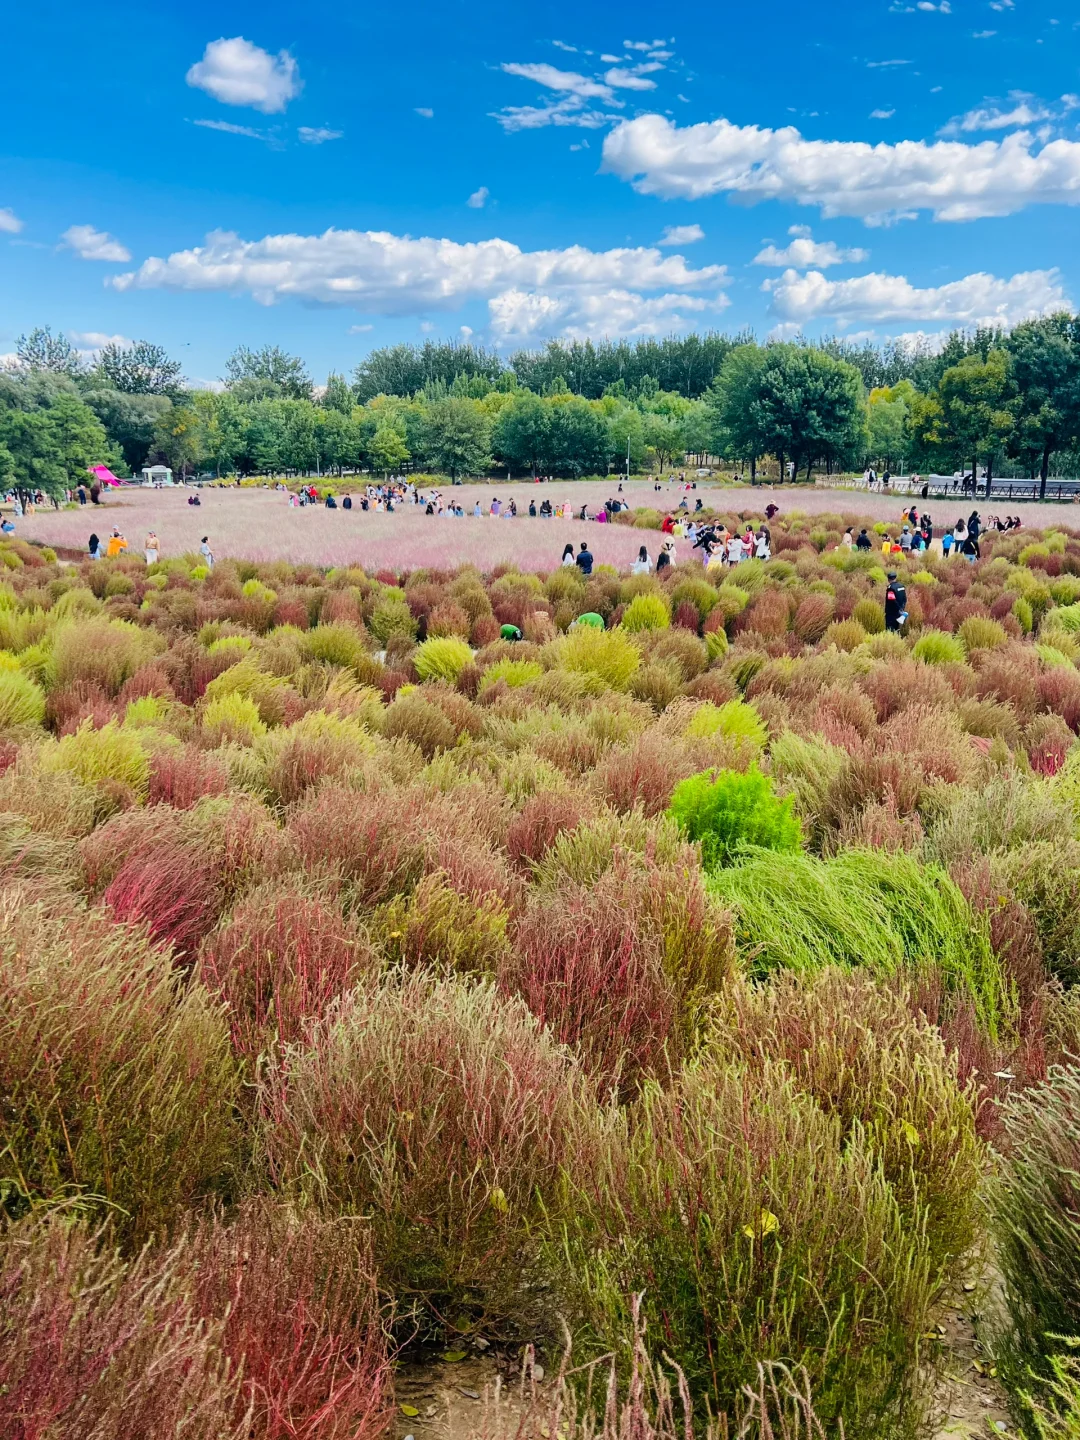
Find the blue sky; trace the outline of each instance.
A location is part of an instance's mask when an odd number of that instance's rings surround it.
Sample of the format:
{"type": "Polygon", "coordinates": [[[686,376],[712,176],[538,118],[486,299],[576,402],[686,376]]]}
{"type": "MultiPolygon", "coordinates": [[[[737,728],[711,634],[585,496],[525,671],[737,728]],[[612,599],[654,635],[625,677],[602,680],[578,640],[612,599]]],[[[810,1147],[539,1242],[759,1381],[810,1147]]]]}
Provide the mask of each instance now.
{"type": "Polygon", "coordinates": [[[1080,300],[1080,20],[1062,0],[847,0],[829,5],[697,6],[593,5],[346,6],[78,4],[58,0],[45,12],[21,5],[7,15],[6,120],[0,155],[0,355],[32,325],[49,323],[89,351],[107,336],[163,342],[197,382],[213,382],[236,344],[278,343],[304,356],[316,377],[353,367],[374,344],[466,335],[509,351],[557,335],[637,335],[752,325],[758,333],[931,334],[994,317],[1008,323],[1080,300]]]}

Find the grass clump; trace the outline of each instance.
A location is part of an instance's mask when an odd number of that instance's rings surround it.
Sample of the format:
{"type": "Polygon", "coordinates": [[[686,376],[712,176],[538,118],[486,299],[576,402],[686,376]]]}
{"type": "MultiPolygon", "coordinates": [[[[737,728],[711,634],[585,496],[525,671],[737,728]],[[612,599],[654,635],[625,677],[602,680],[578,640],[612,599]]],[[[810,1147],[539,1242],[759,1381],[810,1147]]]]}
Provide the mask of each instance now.
{"type": "Polygon", "coordinates": [[[25,727],[39,727],[45,719],[45,695],[40,686],[32,679],[16,669],[2,669],[0,673],[0,731],[25,727]]]}
{"type": "Polygon", "coordinates": [[[671,613],[666,599],[662,595],[647,593],[637,595],[626,608],[621,624],[623,629],[632,633],[642,631],[667,629],[671,622],[671,613]]]}
{"type": "Polygon", "coordinates": [[[464,640],[452,636],[429,638],[419,646],[413,657],[413,664],[421,681],[442,680],[455,684],[463,669],[472,662],[473,656],[472,650],[464,640]]]}
{"type": "Polygon", "coordinates": [[[955,636],[945,632],[931,629],[923,631],[912,648],[912,654],[914,658],[928,664],[962,664],[966,661],[967,653],[963,642],[955,636]]]}
{"type": "Polygon", "coordinates": [[[790,853],[798,850],[801,843],[801,827],[794,813],[794,800],[790,797],[781,800],[774,794],[771,780],[754,767],[745,773],[729,770],[702,773],[683,780],[675,787],[668,813],[692,841],[700,841],[703,864],[708,872],[732,864],[745,846],[752,846],[772,851],[790,853]]]}
{"type": "Polygon", "coordinates": [[[590,677],[602,685],[615,690],[625,690],[641,664],[641,653],[628,635],[621,630],[605,630],[589,627],[578,627],[547,647],[551,660],[558,668],[590,677]]]}

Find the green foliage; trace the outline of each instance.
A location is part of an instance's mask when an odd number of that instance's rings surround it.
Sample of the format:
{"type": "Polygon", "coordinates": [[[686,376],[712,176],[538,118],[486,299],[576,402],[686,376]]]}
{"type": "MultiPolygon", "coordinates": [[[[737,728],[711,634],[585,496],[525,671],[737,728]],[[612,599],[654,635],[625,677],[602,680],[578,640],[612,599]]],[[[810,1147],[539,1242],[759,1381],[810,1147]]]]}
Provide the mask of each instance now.
{"type": "Polygon", "coordinates": [[[41,726],[45,715],[45,696],[40,686],[20,671],[12,669],[2,669],[0,673],[0,730],[24,726],[41,726]]]}
{"type": "Polygon", "coordinates": [[[946,632],[930,629],[922,632],[912,648],[913,657],[928,664],[962,664],[966,661],[967,653],[964,643],[955,636],[946,632]]]}
{"type": "Polygon", "coordinates": [[[413,663],[421,681],[440,679],[455,684],[464,667],[472,662],[473,652],[467,643],[454,637],[430,638],[419,646],[413,657],[413,663]]]}
{"type": "Polygon", "coordinates": [[[988,617],[982,616],[969,616],[961,625],[957,633],[968,654],[977,649],[994,649],[999,648],[1008,643],[1008,634],[1000,623],[988,617]]]}
{"type": "Polygon", "coordinates": [[[67,772],[87,785],[97,787],[102,793],[102,802],[108,804],[109,786],[118,786],[139,801],[145,798],[149,781],[149,762],[147,754],[137,735],[111,721],[100,729],[94,729],[90,721],[86,721],[79,729],[42,750],[38,763],[43,772],[67,772]]]}
{"type": "Polygon", "coordinates": [[[635,597],[627,607],[621,623],[623,628],[631,633],[641,631],[659,630],[668,628],[670,624],[670,609],[665,598],[656,594],[640,594],[635,597]]]}
{"type": "Polygon", "coordinates": [[[585,626],[575,627],[573,631],[553,642],[546,648],[551,658],[559,668],[593,678],[601,684],[616,690],[625,690],[642,662],[640,652],[628,635],[617,629],[611,631],[585,626]]]}
{"type": "Polygon", "coordinates": [[[743,847],[752,846],[779,852],[796,852],[801,842],[800,825],[793,812],[793,799],[775,797],[771,780],[755,767],[744,773],[736,771],[704,772],[681,781],[673,792],[669,813],[693,841],[701,841],[702,863],[708,872],[732,864],[743,847]]]}
{"type": "Polygon", "coordinates": [[[768,741],[768,731],[757,710],[746,702],[734,699],[719,707],[707,701],[695,710],[683,732],[687,738],[704,739],[719,735],[754,753],[763,753],[768,741]]]}

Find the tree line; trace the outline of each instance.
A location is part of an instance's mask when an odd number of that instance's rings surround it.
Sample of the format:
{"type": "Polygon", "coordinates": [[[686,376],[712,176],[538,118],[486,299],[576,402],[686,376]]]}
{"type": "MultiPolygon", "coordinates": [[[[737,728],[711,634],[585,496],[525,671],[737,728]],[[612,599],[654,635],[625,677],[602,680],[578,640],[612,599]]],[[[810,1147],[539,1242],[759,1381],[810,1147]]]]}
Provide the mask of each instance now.
{"type": "Polygon", "coordinates": [[[1080,319],[1064,313],[1003,330],[956,332],[941,349],[828,340],[758,344],[751,336],[707,335],[631,342],[559,342],[503,360],[496,352],[468,344],[397,345],[372,351],[349,378],[334,372],[317,388],[301,359],[274,346],[240,347],[227,359],[221,391],[191,389],[167,351],[151,342],[107,346],[87,365],[65,339],[42,327],[19,339],[17,364],[0,374],[0,483],[58,494],[84,477],[87,464],[104,461],[123,475],[158,460],[179,472],[225,475],[437,472],[456,478],[505,466],[514,471],[566,477],[668,466],[713,456],[754,472],[766,456],[810,478],[815,468],[841,472],[871,464],[920,470],[993,469],[1007,460],[1046,482],[1051,463],[1080,451],[1080,319]]]}

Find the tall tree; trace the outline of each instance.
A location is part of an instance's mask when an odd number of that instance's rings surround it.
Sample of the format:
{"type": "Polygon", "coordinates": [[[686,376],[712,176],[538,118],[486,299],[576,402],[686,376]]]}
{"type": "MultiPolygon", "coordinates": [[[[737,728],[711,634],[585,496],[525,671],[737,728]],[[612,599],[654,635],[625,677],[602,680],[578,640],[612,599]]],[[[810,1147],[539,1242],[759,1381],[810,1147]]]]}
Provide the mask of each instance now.
{"type": "Polygon", "coordinates": [[[731,352],[705,397],[705,403],[711,420],[709,447],[713,454],[736,460],[749,460],[752,476],[756,475],[756,459],[765,452],[766,446],[756,413],[750,408],[757,395],[766,352],[755,343],[745,343],[731,352]]]}
{"type": "Polygon", "coordinates": [[[328,377],[326,386],[319,403],[327,410],[333,410],[347,416],[351,414],[356,401],[351,388],[341,373],[331,372],[328,377]]]}
{"type": "Polygon", "coordinates": [[[1051,456],[1056,451],[1080,447],[1080,320],[1074,315],[1062,313],[1020,324],[1011,334],[1005,344],[1011,360],[1012,377],[1017,389],[1016,426],[1009,439],[1010,453],[1033,455],[1039,466],[1040,498],[1045,498],[1051,456]]]}
{"type": "Polygon", "coordinates": [[[814,462],[821,460],[839,464],[854,463],[865,445],[865,420],[861,377],[854,367],[819,350],[792,344],[780,344],[767,347],[750,409],[764,449],[782,460],[788,455],[795,463],[795,475],[805,463],[808,479],[814,462]]]}
{"type": "Polygon", "coordinates": [[[984,359],[978,352],[969,354],[944,372],[938,388],[942,414],[941,430],[943,442],[962,466],[971,461],[973,486],[977,487],[979,460],[984,460],[987,468],[986,495],[991,493],[994,458],[1011,436],[1015,427],[1015,416],[1010,407],[1017,397],[1010,373],[1008,356],[1004,348],[990,349],[984,359]]]}
{"type": "Polygon", "coordinates": [[[163,396],[176,399],[185,388],[180,362],[171,359],[163,347],[142,339],[131,345],[108,344],[101,349],[91,377],[126,394],[163,396]]]}
{"type": "Polygon", "coordinates": [[[554,473],[571,476],[606,472],[608,456],[607,430],[603,418],[588,401],[577,395],[550,404],[549,467],[554,473]]]}
{"type": "Polygon", "coordinates": [[[62,391],[57,393],[49,404],[30,409],[0,408],[0,446],[9,453],[14,484],[25,493],[40,490],[52,499],[62,499],[66,490],[86,480],[88,466],[108,461],[113,457],[104,429],[95,415],[76,395],[62,391]]]}
{"type": "Polygon", "coordinates": [[[509,466],[529,469],[535,479],[538,469],[545,468],[550,449],[551,429],[550,405],[532,392],[525,390],[517,394],[501,411],[493,426],[492,443],[494,450],[509,466]]]}
{"type": "Polygon", "coordinates": [[[289,354],[276,345],[265,345],[256,349],[240,345],[226,361],[225,382],[228,389],[242,399],[272,398],[311,399],[312,380],[300,358],[289,354]]]}
{"type": "Polygon", "coordinates": [[[49,326],[35,328],[25,335],[19,336],[16,342],[16,351],[19,364],[32,371],[45,371],[74,377],[81,372],[82,363],[79,355],[72,344],[63,336],[53,334],[49,326]]]}
{"type": "Polygon", "coordinates": [[[103,424],[109,440],[118,446],[129,469],[134,473],[144,464],[151,448],[157,428],[171,407],[171,400],[163,394],[129,394],[111,387],[87,389],[84,393],[84,399],[103,424]]]}
{"type": "Polygon", "coordinates": [[[424,425],[424,449],[429,460],[440,470],[450,474],[452,481],[462,474],[477,474],[487,469],[489,463],[490,427],[486,414],[476,402],[458,397],[448,397],[432,404],[428,409],[424,425]]]}

